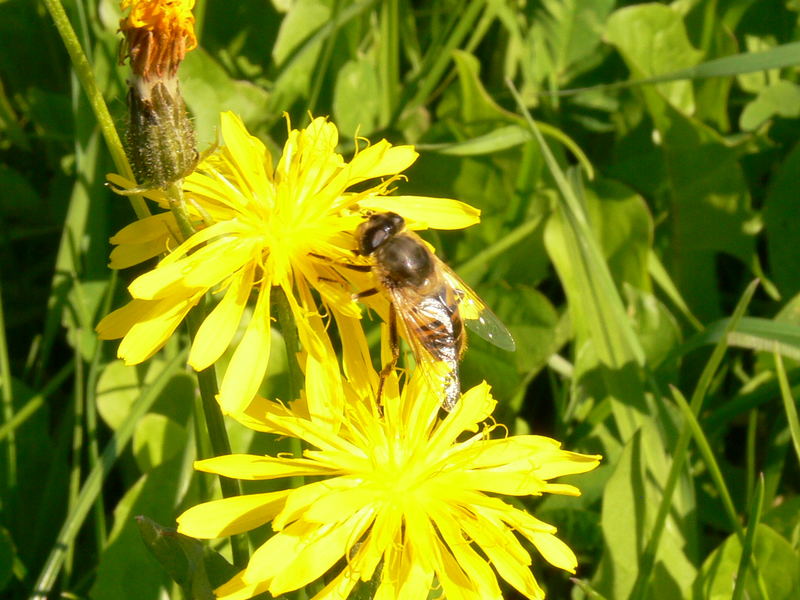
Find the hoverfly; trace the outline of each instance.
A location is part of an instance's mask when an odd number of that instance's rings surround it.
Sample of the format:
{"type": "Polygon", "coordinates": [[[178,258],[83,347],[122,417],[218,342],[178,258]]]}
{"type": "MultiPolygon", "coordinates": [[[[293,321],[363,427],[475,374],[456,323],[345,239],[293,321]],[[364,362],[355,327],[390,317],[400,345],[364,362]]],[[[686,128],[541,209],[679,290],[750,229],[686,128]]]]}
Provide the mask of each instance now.
{"type": "Polygon", "coordinates": [[[361,298],[381,292],[390,302],[389,331],[392,361],[382,369],[378,398],[385,378],[394,367],[399,357],[398,328],[410,346],[416,361],[435,391],[443,393],[442,407],[449,412],[454,408],[460,397],[459,362],[466,348],[466,335],[464,323],[479,336],[507,351],[515,351],[515,342],[507,329],[467,284],[429,249],[421,238],[405,227],[405,220],[398,213],[373,213],[357,228],[358,253],[373,260],[369,267],[376,280],[377,287],[360,292],[356,297],[361,298]]]}

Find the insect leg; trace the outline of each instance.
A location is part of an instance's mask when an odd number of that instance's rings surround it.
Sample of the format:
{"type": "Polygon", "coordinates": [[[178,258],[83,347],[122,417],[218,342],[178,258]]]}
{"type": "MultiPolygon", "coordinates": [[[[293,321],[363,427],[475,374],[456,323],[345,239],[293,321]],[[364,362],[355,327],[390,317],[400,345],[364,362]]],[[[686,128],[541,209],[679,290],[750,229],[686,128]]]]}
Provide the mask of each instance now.
{"type": "Polygon", "coordinates": [[[326,256],[314,253],[309,253],[308,255],[318,259],[340,267],[347,268],[355,271],[364,272],[368,272],[372,270],[372,267],[369,265],[359,265],[350,263],[342,262],[337,262],[330,258],[326,256]]]}
{"type": "Polygon", "coordinates": [[[372,288],[359,292],[353,295],[353,299],[357,300],[377,294],[379,290],[376,288],[372,288]]]}
{"type": "Polygon", "coordinates": [[[389,312],[389,319],[388,323],[389,337],[389,342],[391,353],[391,359],[382,369],[379,376],[379,383],[376,398],[377,404],[380,410],[382,405],[381,401],[383,389],[387,378],[395,368],[398,361],[400,352],[396,317],[396,311],[394,305],[390,303],[389,312]]]}

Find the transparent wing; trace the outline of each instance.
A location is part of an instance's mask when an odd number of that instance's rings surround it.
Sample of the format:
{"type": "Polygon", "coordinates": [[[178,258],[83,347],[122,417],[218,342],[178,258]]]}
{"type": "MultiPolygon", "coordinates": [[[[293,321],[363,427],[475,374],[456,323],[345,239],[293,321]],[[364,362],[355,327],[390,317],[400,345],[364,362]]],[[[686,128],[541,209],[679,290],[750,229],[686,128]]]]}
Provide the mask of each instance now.
{"type": "Polygon", "coordinates": [[[448,266],[442,261],[437,258],[438,263],[446,282],[454,291],[458,299],[459,312],[467,327],[479,336],[500,348],[507,351],[515,351],[516,345],[511,334],[496,315],[492,312],[474,291],[448,266]]]}

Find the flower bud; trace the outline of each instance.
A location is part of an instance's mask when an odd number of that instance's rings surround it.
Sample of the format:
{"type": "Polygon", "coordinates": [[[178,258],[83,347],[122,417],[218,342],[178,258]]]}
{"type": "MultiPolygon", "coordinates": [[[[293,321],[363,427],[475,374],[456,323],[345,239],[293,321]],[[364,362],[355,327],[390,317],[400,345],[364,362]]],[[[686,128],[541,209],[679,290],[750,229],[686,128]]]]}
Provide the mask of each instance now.
{"type": "Polygon", "coordinates": [[[194,128],[186,112],[177,77],[178,68],[186,53],[197,45],[193,28],[194,18],[190,12],[195,0],[121,0],[122,9],[131,8],[130,14],[120,22],[120,29],[125,36],[121,54],[123,59],[128,59],[132,72],[128,96],[129,116],[126,144],[128,156],[138,182],[145,187],[163,187],[191,172],[197,161],[194,128]]]}

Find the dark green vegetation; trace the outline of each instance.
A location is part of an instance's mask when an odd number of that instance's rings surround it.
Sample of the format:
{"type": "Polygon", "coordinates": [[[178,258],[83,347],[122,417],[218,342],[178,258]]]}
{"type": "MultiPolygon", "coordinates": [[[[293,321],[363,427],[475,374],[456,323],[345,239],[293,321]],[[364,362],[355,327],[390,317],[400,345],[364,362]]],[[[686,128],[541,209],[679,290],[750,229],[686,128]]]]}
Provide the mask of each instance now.
{"type": "MultiPolygon", "coordinates": [[[[533,568],[551,598],[794,598],[800,586],[799,437],[793,387],[800,379],[798,172],[800,168],[799,10],[797,0],[694,0],[646,4],[608,0],[473,1],[199,0],[197,10],[200,48],[188,56],[180,75],[202,148],[214,139],[218,111],[233,110],[276,151],[285,139],[284,110],[299,127],[310,113],[330,115],[341,131],[341,151],[352,153],[354,135],[418,145],[421,155],[402,191],[458,198],[483,209],[483,222],[470,230],[430,238],[440,254],[476,288],[514,333],[519,348],[512,358],[474,338],[463,367],[465,387],[487,378],[501,403],[497,417],[513,431],[554,435],[569,449],[604,454],[601,469],[573,480],[585,492],[581,498],[551,498],[527,507],[557,528],[579,556],[578,586],[539,560],[533,568]],[[556,159],[549,162],[505,80],[511,79],[556,159]]],[[[80,597],[147,600],[172,583],[142,542],[134,517],[142,514],[170,527],[177,513],[209,496],[215,481],[190,470],[197,446],[206,444],[202,424],[195,423],[194,375],[185,370],[182,338],[140,368],[125,368],[113,359],[116,343],[97,343],[92,328],[110,306],[120,306],[131,271],[113,277],[106,267],[110,235],[134,217],[127,201],[103,187],[112,162],[52,20],[41,2],[9,0],[0,3],[0,229],[2,416],[0,427],[0,591],[9,598],[26,598],[36,584],[80,597]]],[[[114,118],[124,122],[126,69],[117,65],[117,4],[77,0],[65,6],[114,118]]],[[[262,452],[275,443],[232,426],[234,450],[262,452]]],[[[286,360],[277,355],[264,394],[287,397],[286,360]]],[[[186,575],[188,567],[173,547],[171,572],[186,575]]]]}

